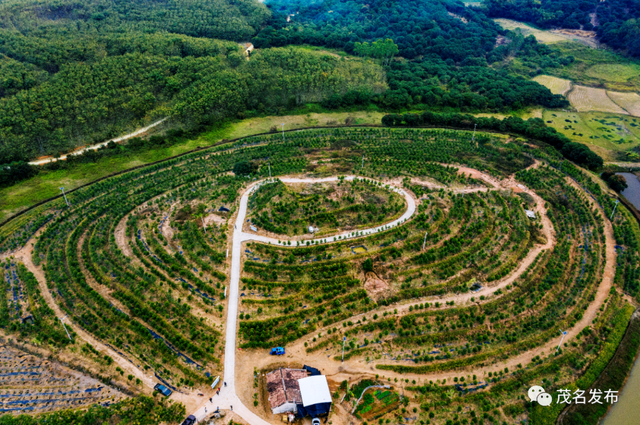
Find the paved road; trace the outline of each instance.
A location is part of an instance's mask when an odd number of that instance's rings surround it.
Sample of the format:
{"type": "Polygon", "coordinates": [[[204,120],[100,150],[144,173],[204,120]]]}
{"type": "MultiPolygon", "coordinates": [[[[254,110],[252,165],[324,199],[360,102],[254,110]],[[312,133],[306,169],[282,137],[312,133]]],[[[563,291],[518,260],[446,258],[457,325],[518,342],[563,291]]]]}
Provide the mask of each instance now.
{"type": "MultiPolygon", "coordinates": [[[[278,244],[279,240],[241,231],[246,218],[249,195],[259,187],[264,181],[252,183],[241,198],[233,236],[230,283],[229,293],[223,382],[226,382],[227,386],[223,385],[219,396],[214,396],[213,403],[207,402],[199,407],[194,414],[199,421],[205,418],[218,407],[223,410],[228,410],[232,406],[235,413],[252,425],[270,425],[269,423],[256,415],[241,402],[235,391],[235,365],[238,303],[239,299],[239,286],[241,267],[242,243],[249,241],[256,241],[267,243],[278,244]]],[[[399,218],[385,225],[359,231],[357,237],[351,232],[346,232],[336,235],[345,238],[355,238],[384,230],[399,225],[408,219],[415,213],[416,207],[415,201],[408,193],[401,189],[390,185],[388,188],[404,196],[408,206],[406,212],[399,218]]],[[[285,183],[313,183],[337,181],[337,177],[319,179],[279,178],[285,183]]],[[[344,179],[348,181],[354,180],[354,176],[348,176],[344,179]]],[[[316,239],[320,243],[323,239],[328,242],[330,238],[316,239]]]]}

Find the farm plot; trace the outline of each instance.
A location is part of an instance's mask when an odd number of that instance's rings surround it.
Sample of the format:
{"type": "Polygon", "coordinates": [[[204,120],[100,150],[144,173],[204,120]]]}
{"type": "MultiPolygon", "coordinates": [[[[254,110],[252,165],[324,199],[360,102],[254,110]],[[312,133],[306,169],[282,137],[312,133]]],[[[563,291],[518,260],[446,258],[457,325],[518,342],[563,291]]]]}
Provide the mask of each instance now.
{"type": "MultiPolygon", "coordinates": [[[[70,344],[67,334],[53,312],[45,302],[35,277],[21,264],[8,260],[0,263],[0,326],[6,329],[7,333],[18,335],[23,338],[32,338],[33,342],[37,344],[47,343],[54,347],[62,348],[70,344]]],[[[72,329],[70,335],[75,336],[72,329]]]]}
{"type": "Polygon", "coordinates": [[[556,94],[566,95],[567,91],[568,93],[572,86],[572,84],[570,80],[563,79],[551,76],[545,75],[540,75],[533,78],[533,80],[546,87],[553,93],[556,94]]]}
{"type": "MultiPolygon", "coordinates": [[[[458,420],[465,406],[492,422],[530,420],[528,407],[518,393],[501,389],[537,383],[554,390],[600,374],[588,371],[607,353],[602,343],[625,319],[627,310],[622,292],[638,296],[637,232],[625,214],[614,215],[616,234],[608,225],[614,202],[598,185],[552,150],[490,135],[475,144],[471,132],[431,129],[347,127],[291,132],[284,143],[277,133],[247,138],[230,147],[203,150],[109,179],[68,194],[70,207],[58,199],[14,225],[15,235],[0,240],[0,250],[9,251],[34,243],[32,258],[45,281],[42,287],[67,317],[72,331],[80,328],[171,388],[199,401],[198,391],[209,391],[213,376],[235,372],[222,370],[223,318],[227,306],[230,260],[226,256],[239,197],[257,178],[299,176],[306,179],[353,175],[354,182],[341,182],[339,200],[322,191],[313,202],[301,203],[305,196],[315,196],[308,187],[287,195],[276,179],[253,199],[254,213],[271,209],[268,219],[277,224],[272,207],[286,195],[300,204],[295,214],[305,219],[296,226],[309,225],[312,216],[347,208],[349,196],[379,208],[377,214],[347,215],[353,226],[370,226],[405,210],[377,181],[403,188],[416,211],[409,220],[365,236],[300,242],[283,233],[278,244],[259,235],[241,245],[238,296],[238,349],[234,351],[238,376],[251,376],[281,360],[266,355],[265,349],[285,344],[289,361],[306,363],[338,375],[346,370],[360,382],[371,378],[399,389],[368,394],[358,414],[375,421],[410,420],[439,423],[458,420]],[[571,334],[557,355],[544,355],[557,340],[558,326],[571,334]],[[238,163],[254,171],[249,176],[230,173],[238,163]],[[52,216],[36,236],[37,221],[42,214],[52,216]],[[486,403],[498,403],[504,413],[495,413],[486,403]],[[616,244],[621,255],[611,260],[611,250],[616,244]],[[535,210],[535,219],[528,218],[524,209],[535,210]],[[612,276],[616,276],[614,291],[609,291],[612,276]],[[340,363],[344,343],[345,365],[340,363]],[[383,199],[367,201],[367,195],[383,199]]],[[[2,312],[8,332],[59,347],[67,336],[38,297],[37,282],[24,265],[2,262],[2,312]],[[9,298],[15,285],[12,269],[26,290],[29,312],[40,327],[18,326],[9,298]],[[47,328],[64,338],[45,338],[47,328]]],[[[260,402],[247,378],[235,383],[245,406],[260,402]]],[[[73,349],[97,358],[93,351],[73,334],[73,349]]],[[[605,113],[598,125],[613,129],[605,113]]],[[[634,117],[616,115],[632,128],[634,117]]],[[[54,399],[39,393],[25,400],[54,399]]],[[[20,302],[20,316],[27,314],[20,302]]]]}
{"type": "Polygon", "coordinates": [[[582,113],[557,111],[544,111],[543,118],[545,123],[576,142],[587,144],[607,161],[618,161],[628,157],[630,161],[637,160],[635,150],[640,144],[640,119],[627,115],[593,112],[582,113]],[[622,159],[620,155],[625,155],[622,159]]]}
{"type": "Polygon", "coordinates": [[[98,404],[106,406],[117,402],[127,397],[117,390],[101,382],[49,361],[40,359],[9,346],[4,345],[1,350],[0,359],[0,414],[17,414],[27,413],[36,414],[68,409],[85,408],[89,406],[98,404]]]}
{"type": "Polygon", "coordinates": [[[595,111],[616,113],[623,114],[627,114],[627,112],[611,100],[604,89],[600,89],[576,85],[575,85],[568,95],[568,98],[572,106],[579,112],[586,112],[595,111]]]}
{"type": "Polygon", "coordinates": [[[356,410],[356,416],[361,418],[364,420],[374,420],[398,408],[400,404],[400,398],[399,394],[391,389],[384,389],[374,388],[366,391],[362,397],[362,401],[358,406],[356,410]]]}
{"type": "Polygon", "coordinates": [[[640,96],[636,93],[627,93],[607,91],[607,95],[619,106],[627,111],[631,115],[638,117],[640,117],[640,96]]]}
{"type": "Polygon", "coordinates": [[[286,184],[279,180],[262,185],[249,197],[249,214],[244,230],[265,231],[279,235],[303,235],[307,233],[313,233],[317,236],[329,235],[334,233],[372,226],[391,221],[405,209],[405,203],[401,196],[379,185],[367,183],[363,181],[342,181],[311,184],[286,184]]]}

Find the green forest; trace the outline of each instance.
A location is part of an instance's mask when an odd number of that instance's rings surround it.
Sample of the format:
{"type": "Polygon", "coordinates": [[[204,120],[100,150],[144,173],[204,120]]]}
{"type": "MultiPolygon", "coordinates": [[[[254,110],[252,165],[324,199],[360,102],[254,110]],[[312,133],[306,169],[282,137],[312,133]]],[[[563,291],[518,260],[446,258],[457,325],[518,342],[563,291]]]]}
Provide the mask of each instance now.
{"type": "MultiPolygon", "coordinates": [[[[467,7],[459,0],[442,0],[426,2],[417,0],[357,0],[346,2],[335,0],[317,1],[273,0],[267,3],[273,14],[267,26],[258,33],[254,40],[255,47],[262,47],[307,44],[337,48],[356,55],[377,57],[361,47],[362,43],[373,43],[388,39],[393,40],[398,46],[399,60],[390,61],[387,67],[389,90],[383,98],[372,99],[386,108],[400,108],[409,105],[423,105],[427,107],[448,107],[463,111],[486,110],[496,111],[515,110],[534,104],[552,108],[569,106],[567,100],[534,82],[492,67],[488,64],[501,61],[518,50],[497,47],[497,37],[505,32],[481,11],[467,7]]],[[[556,62],[557,54],[546,48],[534,46],[538,62],[556,62]]],[[[329,106],[347,106],[348,102],[333,99],[329,106]]],[[[533,38],[530,43],[537,44],[533,38]]]]}
{"type": "Polygon", "coordinates": [[[307,102],[318,102],[332,95],[354,91],[379,92],[387,87],[382,66],[362,60],[345,61],[330,55],[294,48],[262,49],[247,59],[238,40],[247,40],[270,14],[265,7],[251,1],[229,2],[176,2],[167,9],[163,2],[149,8],[141,2],[93,2],[85,6],[76,2],[38,3],[19,1],[0,4],[0,160],[0,164],[31,159],[40,156],[64,153],[78,146],[103,141],[155,120],[171,116],[175,124],[193,128],[219,119],[267,112],[272,113],[307,102]],[[224,37],[228,41],[202,37],[224,37]]]}

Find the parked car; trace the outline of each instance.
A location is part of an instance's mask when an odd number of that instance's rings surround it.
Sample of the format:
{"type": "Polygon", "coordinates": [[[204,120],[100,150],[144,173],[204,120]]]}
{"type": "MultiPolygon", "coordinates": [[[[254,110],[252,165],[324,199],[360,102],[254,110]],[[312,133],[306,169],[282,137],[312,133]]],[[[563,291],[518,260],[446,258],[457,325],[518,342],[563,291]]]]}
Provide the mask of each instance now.
{"type": "Polygon", "coordinates": [[[192,425],[196,424],[196,417],[193,415],[189,415],[182,423],[182,425],[192,425]]]}
{"type": "Polygon", "coordinates": [[[285,353],[285,349],[282,347],[275,347],[271,349],[270,354],[271,355],[284,355],[285,353]]]}
{"type": "Polygon", "coordinates": [[[321,425],[321,422],[319,418],[313,418],[312,421],[312,425],[321,425]]]}
{"type": "Polygon", "coordinates": [[[156,384],[153,389],[159,392],[165,396],[168,397],[172,394],[172,391],[168,388],[165,386],[161,384],[156,384]]]}

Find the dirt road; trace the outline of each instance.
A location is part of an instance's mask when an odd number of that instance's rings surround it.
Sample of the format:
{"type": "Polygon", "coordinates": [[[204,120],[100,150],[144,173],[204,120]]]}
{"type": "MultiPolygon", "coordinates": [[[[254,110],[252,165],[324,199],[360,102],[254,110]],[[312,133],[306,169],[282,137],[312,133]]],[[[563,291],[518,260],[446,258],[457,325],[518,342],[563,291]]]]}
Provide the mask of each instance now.
{"type": "Polygon", "coordinates": [[[31,165],[42,165],[59,160],[66,160],[68,156],[72,156],[79,155],[90,150],[96,150],[107,145],[108,143],[113,142],[117,143],[131,138],[145,134],[146,132],[167,120],[169,118],[164,118],[126,135],[93,145],[85,147],[59,157],[58,159],[50,157],[30,162],[28,163],[31,165]]]}

